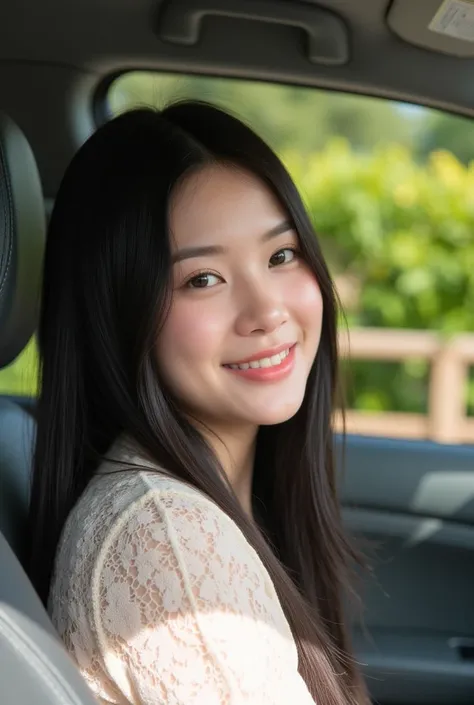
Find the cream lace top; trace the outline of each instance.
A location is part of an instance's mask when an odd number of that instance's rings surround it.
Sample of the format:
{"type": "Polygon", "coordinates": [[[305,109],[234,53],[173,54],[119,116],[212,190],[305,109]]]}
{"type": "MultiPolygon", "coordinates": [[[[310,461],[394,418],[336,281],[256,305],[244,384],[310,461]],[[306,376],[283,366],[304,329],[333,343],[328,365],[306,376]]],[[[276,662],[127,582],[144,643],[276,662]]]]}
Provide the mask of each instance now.
{"type": "MultiPolygon", "coordinates": [[[[313,705],[313,700],[297,670],[297,650],[268,573],[234,522],[201,493],[166,474],[145,469],[117,472],[117,464],[105,461],[69,516],[59,544],[49,600],[49,613],[67,648],[100,703],[152,705],[313,705]]],[[[119,442],[108,455],[128,463],[151,466],[132,445],[119,442]]]]}

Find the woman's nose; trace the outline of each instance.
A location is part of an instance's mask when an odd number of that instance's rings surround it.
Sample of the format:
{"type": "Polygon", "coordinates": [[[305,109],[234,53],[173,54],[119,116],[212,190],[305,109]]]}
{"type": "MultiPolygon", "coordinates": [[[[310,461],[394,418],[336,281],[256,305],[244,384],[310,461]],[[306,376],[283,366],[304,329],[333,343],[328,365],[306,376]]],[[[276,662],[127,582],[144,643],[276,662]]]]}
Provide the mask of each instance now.
{"type": "Polygon", "coordinates": [[[237,333],[243,336],[269,334],[275,331],[287,321],[288,317],[288,312],[282,296],[271,287],[259,286],[253,286],[248,288],[243,298],[240,303],[240,308],[236,323],[237,333]]]}

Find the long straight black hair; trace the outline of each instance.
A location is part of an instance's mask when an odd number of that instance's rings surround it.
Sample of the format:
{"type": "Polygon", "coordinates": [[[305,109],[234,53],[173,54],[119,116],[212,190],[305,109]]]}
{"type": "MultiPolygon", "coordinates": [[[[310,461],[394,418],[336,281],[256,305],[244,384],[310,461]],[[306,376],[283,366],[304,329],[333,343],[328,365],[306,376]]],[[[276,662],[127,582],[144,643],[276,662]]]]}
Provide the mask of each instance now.
{"type": "Polygon", "coordinates": [[[355,554],[343,532],[336,490],[332,426],[338,375],[337,306],[333,285],[311,224],[295,186],[280,160],[254,132],[232,115],[205,103],[179,102],[163,110],[141,109],[128,112],[102,126],[78,151],[66,173],[56,198],[47,241],[39,334],[41,373],[36,447],[30,516],[29,573],[43,601],[47,602],[56,549],[65,520],[114,440],[123,432],[133,437],[156,463],[202,491],[235,521],[269,572],[298,646],[300,671],[318,705],[343,705],[368,702],[363,683],[351,653],[345,626],[343,603],[355,554]],[[169,200],[176,187],[187,174],[215,163],[232,165],[251,171],[271,189],[288,213],[299,236],[302,253],[319,282],[324,308],[321,340],[301,408],[289,422],[259,430],[254,473],[254,495],[265,508],[264,527],[250,521],[224,477],[219,462],[199,431],[186,419],[161,382],[154,353],[156,340],[170,304],[169,200]]]}

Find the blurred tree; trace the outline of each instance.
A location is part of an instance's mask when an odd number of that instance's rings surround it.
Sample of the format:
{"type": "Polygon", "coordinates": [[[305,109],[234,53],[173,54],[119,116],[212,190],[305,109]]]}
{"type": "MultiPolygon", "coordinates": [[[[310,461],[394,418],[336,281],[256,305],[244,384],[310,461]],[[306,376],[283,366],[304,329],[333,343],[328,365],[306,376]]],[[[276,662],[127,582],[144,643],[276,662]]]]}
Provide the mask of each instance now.
{"type": "Polygon", "coordinates": [[[417,122],[401,110],[396,102],[362,96],[299,87],[223,78],[214,78],[139,72],[131,72],[121,76],[112,84],[108,99],[111,112],[115,114],[131,107],[142,105],[161,107],[169,101],[185,97],[208,101],[234,111],[247,121],[278,151],[294,148],[304,152],[322,149],[330,137],[336,134],[344,135],[356,150],[365,150],[390,142],[412,146],[417,122]]]}
{"type": "MultiPolygon", "coordinates": [[[[294,149],[282,155],[302,193],[334,275],[344,278],[349,277],[357,282],[358,296],[351,295],[346,299],[349,325],[435,330],[447,336],[464,331],[474,331],[474,162],[467,168],[448,152],[432,152],[426,165],[416,164],[407,148],[396,146],[384,146],[365,154],[356,153],[345,140],[336,137],[321,152],[304,155],[294,149]]],[[[352,399],[355,408],[419,411],[426,410],[427,365],[418,360],[398,365],[356,363],[352,365],[352,399]]],[[[471,378],[468,397],[470,411],[474,411],[474,383],[471,378]]]]}
{"type": "Polygon", "coordinates": [[[426,159],[433,150],[442,149],[452,152],[462,163],[467,164],[474,159],[474,132],[471,120],[459,116],[432,111],[434,112],[428,114],[416,142],[416,153],[419,158],[426,159]]]}

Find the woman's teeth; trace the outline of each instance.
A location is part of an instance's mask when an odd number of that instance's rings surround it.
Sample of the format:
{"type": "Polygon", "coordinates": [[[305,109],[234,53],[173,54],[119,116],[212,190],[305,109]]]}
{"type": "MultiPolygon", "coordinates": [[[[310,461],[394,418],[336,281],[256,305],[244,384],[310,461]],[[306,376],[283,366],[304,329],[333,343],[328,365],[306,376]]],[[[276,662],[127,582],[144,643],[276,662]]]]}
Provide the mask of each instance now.
{"type": "Polygon", "coordinates": [[[266,368],[274,366],[280,365],[283,360],[289,355],[290,349],[286,349],[280,353],[272,356],[263,358],[259,360],[255,360],[239,364],[229,364],[223,366],[233,369],[240,369],[245,370],[250,368],[254,369],[259,368],[266,368]]]}

